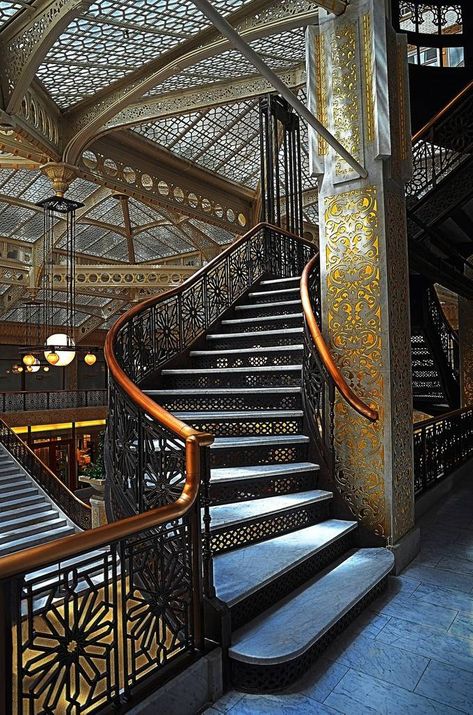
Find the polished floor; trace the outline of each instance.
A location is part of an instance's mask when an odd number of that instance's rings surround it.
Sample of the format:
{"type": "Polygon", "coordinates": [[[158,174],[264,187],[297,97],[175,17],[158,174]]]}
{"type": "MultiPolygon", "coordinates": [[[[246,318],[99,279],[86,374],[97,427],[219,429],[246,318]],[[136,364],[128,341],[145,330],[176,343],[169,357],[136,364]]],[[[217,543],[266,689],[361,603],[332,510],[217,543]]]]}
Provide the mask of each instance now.
{"type": "Polygon", "coordinates": [[[231,691],[206,711],[204,715],[236,715],[337,714],[356,715],[368,713],[387,715],[448,715],[456,713],[473,713],[473,473],[472,480],[464,479],[454,492],[426,514],[420,523],[422,543],[421,553],[399,577],[390,578],[388,591],[357,619],[349,629],[335,641],[308,674],[288,691],[275,695],[250,695],[231,691]]]}

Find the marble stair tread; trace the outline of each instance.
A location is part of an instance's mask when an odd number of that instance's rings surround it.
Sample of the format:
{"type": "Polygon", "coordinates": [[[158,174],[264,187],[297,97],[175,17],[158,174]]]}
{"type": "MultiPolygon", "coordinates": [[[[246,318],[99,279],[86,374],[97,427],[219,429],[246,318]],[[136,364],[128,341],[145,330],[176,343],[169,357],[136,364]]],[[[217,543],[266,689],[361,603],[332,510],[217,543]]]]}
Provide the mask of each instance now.
{"type": "Polygon", "coordinates": [[[230,607],[247,597],[313,556],[334,542],[357,528],[357,522],[330,519],[320,523],[258,543],[249,545],[214,557],[214,579],[217,597],[223,601],[230,607]]]}
{"type": "Polygon", "coordinates": [[[3,544],[0,544],[0,555],[10,553],[24,548],[28,548],[57,539],[74,534],[74,528],[65,523],[63,526],[60,526],[46,530],[39,534],[35,534],[20,538],[15,538],[3,544]]]}
{"type": "Polygon", "coordinates": [[[202,420],[215,420],[219,419],[223,421],[233,419],[261,419],[261,420],[278,418],[281,419],[302,418],[304,414],[302,410],[241,410],[217,411],[181,411],[172,413],[178,418],[183,421],[202,420]]]}
{"type": "Polygon", "coordinates": [[[275,372],[300,371],[303,365],[295,365],[273,366],[247,367],[242,367],[234,368],[230,367],[224,368],[198,368],[162,369],[162,375],[183,374],[201,374],[230,373],[244,373],[267,372],[275,372]]]}
{"type": "Polygon", "coordinates": [[[220,449],[254,447],[281,446],[296,444],[309,444],[309,436],[301,435],[271,435],[267,436],[263,435],[258,437],[216,437],[210,448],[211,450],[216,449],[220,449]]]}
{"type": "Polygon", "coordinates": [[[233,634],[229,655],[232,659],[255,665],[268,666],[290,661],[302,655],[386,576],[391,572],[394,565],[394,555],[386,548],[368,548],[357,550],[336,566],[330,567],[233,634]]]}
{"type": "Polygon", "coordinates": [[[191,357],[206,356],[232,355],[249,354],[258,355],[262,353],[296,352],[304,349],[303,348],[303,344],[293,344],[295,345],[271,346],[267,346],[256,348],[240,348],[217,350],[198,350],[189,352],[191,357]]]}
{"type": "Polygon", "coordinates": [[[286,282],[295,282],[300,283],[301,276],[295,276],[295,277],[283,278],[271,279],[267,279],[260,281],[259,286],[276,285],[286,282]]]}
{"type": "Polygon", "coordinates": [[[299,293],[300,289],[299,283],[293,287],[281,289],[276,288],[272,290],[267,290],[265,285],[262,290],[259,290],[249,293],[247,297],[250,298],[257,298],[269,296],[280,296],[282,297],[291,294],[299,293]]]}
{"type": "Polygon", "coordinates": [[[217,468],[211,469],[211,479],[212,483],[224,483],[232,481],[273,477],[280,477],[282,478],[293,475],[298,475],[302,473],[310,473],[319,471],[320,467],[318,464],[307,462],[299,462],[301,463],[275,464],[248,466],[217,468]]]}
{"type": "Polygon", "coordinates": [[[242,338],[256,339],[259,337],[285,336],[289,334],[301,334],[305,331],[303,327],[292,327],[294,328],[289,328],[270,330],[255,331],[251,333],[227,333],[209,334],[206,336],[206,340],[237,339],[242,338]]]}
{"type": "Polygon", "coordinates": [[[321,490],[311,490],[309,491],[238,502],[210,507],[211,525],[211,530],[223,527],[227,528],[231,526],[266,516],[324,501],[329,500],[333,497],[332,492],[321,490]]]}
{"type": "Polygon", "coordinates": [[[256,393],[261,394],[298,394],[302,392],[301,387],[295,386],[290,386],[286,387],[250,387],[240,388],[236,387],[224,388],[180,388],[156,390],[152,389],[146,389],[142,391],[147,395],[152,396],[193,395],[226,395],[256,393]]]}
{"type": "Polygon", "coordinates": [[[298,300],[283,301],[260,303],[256,303],[244,304],[235,306],[235,311],[240,311],[273,308],[280,307],[295,306],[301,304],[301,299],[296,299],[298,300]]]}
{"type": "Polygon", "coordinates": [[[254,324],[261,322],[275,321],[295,319],[303,319],[303,313],[292,313],[290,314],[275,315],[265,316],[260,316],[248,318],[228,319],[220,321],[222,325],[254,324]]]}

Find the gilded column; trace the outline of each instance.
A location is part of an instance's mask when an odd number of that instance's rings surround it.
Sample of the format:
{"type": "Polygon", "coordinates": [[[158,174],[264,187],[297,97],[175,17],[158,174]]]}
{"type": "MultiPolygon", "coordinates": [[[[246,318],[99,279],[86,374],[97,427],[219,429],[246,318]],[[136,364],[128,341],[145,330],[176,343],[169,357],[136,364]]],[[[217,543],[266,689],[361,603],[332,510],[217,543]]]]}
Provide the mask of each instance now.
{"type": "Polygon", "coordinates": [[[394,32],[387,17],[387,5],[381,0],[352,0],[345,14],[337,17],[320,10],[320,26],[309,28],[307,36],[308,88],[309,107],[367,170],[369,176],[363,180],[318,136],[311,134],[310,153],[312,173],[318,176],[319,188],[321,287],[325,337],[348,383],[363,400],[378,410],[380,419],[373,424],[360,416],[338,395],[335,407],[336,478],[338,489],[356,517],[370,530],[394,545],[413,528],[414,518],[412,439],[412,401],[407,251],[404,186],[411,172],[411,149],[407,86],[407,56],[405,40],[394,32]]]}

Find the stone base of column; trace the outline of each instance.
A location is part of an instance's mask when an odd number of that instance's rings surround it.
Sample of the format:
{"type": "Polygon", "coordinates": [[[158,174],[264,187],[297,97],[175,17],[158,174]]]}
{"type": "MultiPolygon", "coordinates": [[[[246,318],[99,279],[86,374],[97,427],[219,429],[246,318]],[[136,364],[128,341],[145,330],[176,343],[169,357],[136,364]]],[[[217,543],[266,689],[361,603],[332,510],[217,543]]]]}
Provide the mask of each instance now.
{"type": "Polygon", "coordinates": [[[395,544],[387,547],[393,552],[395,560],[394,574],[399,575],[403,570],[417,555],[420,551],[420,529],[415,527],[408,532],[398,541],[395,544]]]}

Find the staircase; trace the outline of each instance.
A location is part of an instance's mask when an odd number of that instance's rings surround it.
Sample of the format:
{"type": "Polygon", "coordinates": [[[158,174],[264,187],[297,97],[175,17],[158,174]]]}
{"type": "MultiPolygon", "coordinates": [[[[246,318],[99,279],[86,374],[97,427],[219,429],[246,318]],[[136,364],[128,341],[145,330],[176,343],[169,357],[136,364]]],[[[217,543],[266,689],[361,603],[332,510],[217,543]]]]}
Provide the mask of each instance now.
{"type": "Polygon", "coordinates": [[[298,278],[265,278],[256,282],[206,335],[204,341],[178,364],[161,370],[157,387],[145,389],[145,393],[190,426],[216,436],[210,448],[210,544],[213,555],[215,596],[213,612],[223,614],[214,634],[228,649],[228,667],[233,685],[251,691],[279,690],[299,676],[333,636],[379,592],[393,566],[393,555],[385,548],[358,548],[357,521],[335,517],[332,492],[319,487],[320,464],[316,457],[303,403],[302,366],[304,347],[304,325],[298,278]]]}
{"type": "Polygon", "coordinates": [[[414,408],[432,415],[456,409],[460,406],[458,337],[446,320],[434,287],[419,275],[412,275],[410,279],[411,307],[411,337],[413,394],[414,408]]]}
{"type": "Polygon", "coordinates": [[[75,533],[77,529],[66,516],[2,445],[0,445],[0,557],[75,533]]]}

